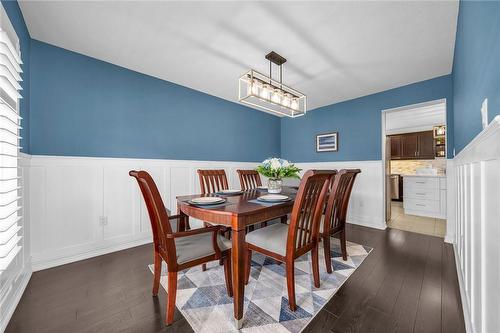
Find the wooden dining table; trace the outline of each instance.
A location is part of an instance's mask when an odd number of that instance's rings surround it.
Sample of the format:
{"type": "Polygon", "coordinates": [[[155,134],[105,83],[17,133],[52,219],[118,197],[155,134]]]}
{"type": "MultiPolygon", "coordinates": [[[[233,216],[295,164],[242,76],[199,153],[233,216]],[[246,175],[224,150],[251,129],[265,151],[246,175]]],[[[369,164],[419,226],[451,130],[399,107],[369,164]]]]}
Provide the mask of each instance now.
{"type": "Polygon", "coordinates": [[[256,190],[251,190],[245,191],[238,195],[226,196],[222,196],[227,200],[224,204],[207,207],[193,205],[188,202],[193,199],[204,196],[215,196],[215,194],[181,196],[177,197],[178,212],[181,216],[181,221],[188,221],[189,217],[195,218],[211,224],[221,225],[230,227],[232,231],[231,237],[232,241],[232,268],[234,313],[235,325],[239,330],[242,326],[244,295],[245,255],[245,237],[247,227],[253,225],[279,218],[281,218],[281,222],[286,223],[287,214],[291,213],[294,201],[297,191],[297,187],[283,187],[281,194],[289,196],[292,200],[275,204],[249,202],[267,193],[266,191],[256,190]]]}

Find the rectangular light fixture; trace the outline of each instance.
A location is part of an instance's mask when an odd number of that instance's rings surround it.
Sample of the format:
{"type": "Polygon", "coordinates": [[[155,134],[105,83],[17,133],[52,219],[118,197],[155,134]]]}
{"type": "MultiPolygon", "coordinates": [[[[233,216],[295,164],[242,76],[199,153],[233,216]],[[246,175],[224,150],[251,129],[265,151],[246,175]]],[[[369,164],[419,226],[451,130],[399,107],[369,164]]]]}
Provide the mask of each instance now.
{"type": "Polygon", "coordinates": [[[282,65],[287,60],[274,52],[272,52],[265,56],[270,62],[270,72],[269,76],[263,74],[252,69],[242,75],[239,79],[239,101],[243,103],[262,110],[268,112],[281,116],[286,116],[294,118],[305,115],[307,111],[307,97],[302,93],[292,88],[287,86],[282,83],[282,65]],[[280,70],[280,81],[274,80],[271,76],[271,63],[278,65],[280,70]]]}

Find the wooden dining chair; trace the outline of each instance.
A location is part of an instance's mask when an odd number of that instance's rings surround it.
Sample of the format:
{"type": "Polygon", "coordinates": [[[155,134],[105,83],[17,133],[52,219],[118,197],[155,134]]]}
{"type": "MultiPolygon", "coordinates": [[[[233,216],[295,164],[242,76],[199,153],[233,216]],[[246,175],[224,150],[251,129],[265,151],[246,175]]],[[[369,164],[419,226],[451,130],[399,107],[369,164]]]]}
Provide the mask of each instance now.
{"type": "MultiPolygon", "coordinates": [[[[259,173],[255,170],[244,170],[238,169],[237,171],[239,178],[241,190],[245,191],[250,190],[256,189],[257,187],[262,186],[261,178],[259,173]]],[[[249,231],[253,231],[255,229],[253,224],[247,228],[249,231]]],[[[267,226],[267,222],[262,222],[259,226],[263,227],[267,226]]]]}
{"type": "Polygon", "coordinates": [[[330,193],[327,201],[325,214],[320,225],[320,237],[323,241],[325,262],[327,272],[332,273],[331,255],[330,248],[330,237],[339,233],[340,239],[341,249],[343,260],[347,260],[346,241],[346,234],[345,230],[346,216],[351,192],[356,177],[361,171],[358,169],[343,169],[337,173],[331,182],[330,193]]]}
{"type": "Polygon", "coordinates": [[[244,191],[254,189],[260,186],[262,186],[262,184],[260,176],[258,172],[254,170],[242,170],[238,169],[237,172],[239,177],[241,189],[244,191]]]}
{"type": "Polygon", "coordinates": [[[224,169],[216,170],[202,170],[197,170],[199,177],[201,193],[204,194],[215,193],[220,191],[229,189],[226,174],[224,169]]]}
{"type": "MultiPolygon", "coordinates": [[[[208,170],[199,169],[197,170],[199,177],[201,194],[206,194],[215,193],[220,191],[229,189],[227,178],[226,174],[224,169],[208,170]]],[[[226,235],[229,240],[230,238],[230,228],[220,226],[220,231],[222,235],[226,235]]],[[[202,264],[202,270],[206,272],[206,264],[202,264]]],[[[221,260],[220,265],[224,264],[221,260]]],[[[209,225],[206,222],[205,225],[209,225]]]]}
{"type": "Polygon", "coordinates": [[[231,242],[219,235],[220,227],[214,226],[177,232],[173,232],[171,225],[172,221],[184,222],[179,215],[169,216],[163,203],[161,196],[153,179],[146,171],[137,171],[133,170],[128,173],[137,180],[148,210],[153,234],[154,252],[154,260],[153,297],[158,295],[161,273],[162,261],[166,262],[168,273],[168,295],[165,323],[169,326],[173,321],[177,288],[177,282],[178,272],[188,268],[223,258],[227,292],[231,298],[233,293],[231,271],[231,242]]]}
{"type": "Polygon", "coordinates": [[[247,234],[246,238],[247,254],[246,259],[245,284],[249,279],[252,250],[273,258],[278,261],[285,263],[286,267],[287,288],[289,301],[289,306],[292,311],[296,311],[294,268],[294,260],[310,251],[312,251],[312,265],[314,285],[319,288],[320,284],[319,273],[318,246],[319,223],[323,211],[325,198],[333,172],[328,170],[309,170],[303,176],[296,196],[289,225],[280,223],[261,228],[247,234]]]}

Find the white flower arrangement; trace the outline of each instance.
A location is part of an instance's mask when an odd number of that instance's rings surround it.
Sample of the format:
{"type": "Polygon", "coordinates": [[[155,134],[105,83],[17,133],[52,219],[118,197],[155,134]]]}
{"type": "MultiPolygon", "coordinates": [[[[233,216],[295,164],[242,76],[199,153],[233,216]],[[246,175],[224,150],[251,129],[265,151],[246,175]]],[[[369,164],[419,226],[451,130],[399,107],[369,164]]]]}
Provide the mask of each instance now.
{"type": "Polygon", "coordinates": [[[264,176],[272,179],[293,178],[300,178],[299,173],[301,170],[288,161],[284,159],[278,158],[270,158],[263,161],[261,165],[256,168],[257,171],[264,176]]]}

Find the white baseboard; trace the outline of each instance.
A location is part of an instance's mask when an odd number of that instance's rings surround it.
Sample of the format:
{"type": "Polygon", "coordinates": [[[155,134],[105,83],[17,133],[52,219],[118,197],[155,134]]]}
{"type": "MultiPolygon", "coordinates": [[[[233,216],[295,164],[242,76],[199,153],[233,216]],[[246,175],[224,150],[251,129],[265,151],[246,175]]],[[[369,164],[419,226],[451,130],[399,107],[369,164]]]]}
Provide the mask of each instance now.
{"type": "Polygon", "coordinates": [[[2,318],[0,326],[0,332],[4,332],[17,306],[20,301],[23,294],[28,284],[32,274],[30,267],[27,264],[25,271],[21,276],[21,281],[18,288],[12,295],[11,302],[7,306],[4,313],[4,318],[2,318]]]}
{"type": "Polygon", "coordinates": [[[32,258],[32,268],[34,272],[62,265],[103,255],[114,252],[123,250],[150,243],[152,242],[151,237],[146,237],[146,238],[130,241],[118,244],[97,249],[90,250],[76,254],[67,256],[68,255],[64,255],[56,258],[52,257],[48,257],[44,258],[43,256],[36,258],[32,258]]]}
{"type": "Polygon", "coordinates": [[[373,228],[381,230],[385,230],[387,227],[386,223],[383,221],[378,221],[372,218],[373,217],[363,216],[352,216],[352,215],[348,217],[346,222],[352,224],[373,228]]]}
{"type": "Polygon", "coordinates": [[[450,235],[446,234],[444,238],[444,242],[447,243],[455,245],[454,244],[454,235],[450,235]]]}

